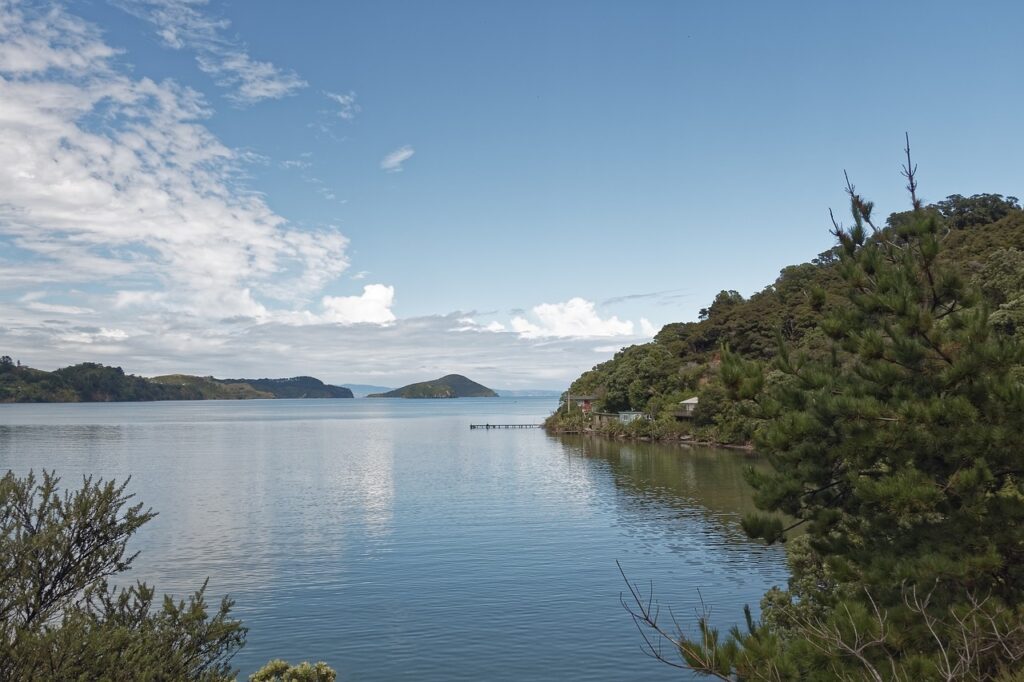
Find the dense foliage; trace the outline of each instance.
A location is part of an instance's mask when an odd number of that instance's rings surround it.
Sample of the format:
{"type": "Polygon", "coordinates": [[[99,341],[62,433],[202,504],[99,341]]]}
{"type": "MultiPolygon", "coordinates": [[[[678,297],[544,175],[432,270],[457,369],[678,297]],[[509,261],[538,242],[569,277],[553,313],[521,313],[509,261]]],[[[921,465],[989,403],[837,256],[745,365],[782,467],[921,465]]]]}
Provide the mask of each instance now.
{"type": "MultiPolygon", "coordinates": [[[[839,247],[824,252],[811,262],[784,268],[775,282],[746,299],[735,291],[722,291],[695,322],[672,323],[663,327],[652,342],[625,348],[608,361],[583,374],[570,386],[570,394],[597,396],[596,410],[610,412],[637,410],[649,415],[652,421],[638,421],[625,430],[625,435],[658,438],[684,437],[723,443],[749,443],[756,425],[746,417],[743,404],[727,397],[721,367],[723,347],[742,358],[768,363],[778,356],[780,345],[817,357],[828,355],[830,344],[822,324],[847,302],[839,247]],[[680,401],[696,396],[701,400],[694,420],[677,420],[680,401]]],[[[917,208],[917,213],[934,220],[943,246],[936,256],[938,264],[956,270],[979,294],[992,311],[989,323],[1011,334],[1024,333],[1024,213],[1015,197],[984,194],[965,197],[956,194],[932,205],[917,208]]],[[[618,432],[624,429],[611,423],[604,427],[580,422],[578,416],[563,409],[547,422],[553,429],[595,428],[618,432]]],[[[897,231],[913,219],[914,211],[892,214],[884,230],[897,231]]]]}
{"type": "Polygon", "coordinates": [[[829,266],[838,283],[829,293],[839,305],[823,306],[818,327],[826,339],[820,347],[784,341],[769,363],[751,354],[725,350],[718,373],[726,397],[750,421],[756,446],[773,464],[773,472],[749,473],[759,508],[794,519],[787,529],[777,516],[751,516],[744,520],[745,531],[772,543],[799,526],[802,533],[788,551],[793,575],[788,590],[772,590],[762,602],[763,620],[723,637],[702,617],[696,637],[664,631],[655,610],[634,590],[634,615],[641,626],[670,642],[681,657],[676,663],[725,680],[1024,680],[1024,389],[1017,375],[1024,360],[1024,345],[1014,325],[999,320],[996,313],[1020,291],[1017,242],[1001,240],[973,253],[974,263],[951,256],[949,249],[978,241],[964,233],[990,228],[990,238],[1005,231],[1016,239],[1024,224],[1015,200],[989,196],[949,199],[929,208],[920,206],[908,151],[907,174],[914,210],[891,217],[886,228],[875,227],[871,205],[849,187],[853,226],[835,228],[838,245],[829,266]]]}
{"type": "Polygon", "coordinates": [[[158,384],[142,377],[125,374],[121,368],[105,366],[95,363],[83,363],[48,372],[16,364],[5,355],[0,365],[0,402],[95,402],[118,401],[188,400],[202,398],[198,392],[188,387],[158,384]]]}
{"type": "MultiPolygon", "coordinates": [[[[60,491],[57,476],[45,471],[40,481],[32,473],[20,479],[9,471],[0,481],[0,679],[28,682],[59,680],[106,680],[112,682],[148,680],[227,682],[237,679],[229,661],[245,643],[247,629],[230,615],[234,603],[225,596],[215,610],[205,601],[206,582],[186,600],[155,599],[155,589],[141,582],[128,587],[110,587],[108,580],[124,581],[121,574],[130,569],[136,555],[127,553],[128,540],[156,514],[139,503],[133,504],[126,485],[86,478],[78,491],[60,491]]],[[[291,665],[274,659],[249,678],[254,682],[335,682],[337,673],[324,663],[291,665]]]]}
{"type": "Polygon", "coordinates": [[[323,662],[312,664],[305,662],[293,666],[280,658],[267,663],[264,667],[249,677],[249,682],[334,682],[337,678],[337,673],[323,662]]]}
{"type": "Polygon", "coordinates": [[[46,472],[40,481],[31,474],[21,479],[8,472],[0,481],[0,679],[31,681],[83,679],[127,680],[233,680],[230,659],[244,642],[245,630],[239,622],[230,618],[231,601],[225,598],[212,613],[205,599],[205,585],[186,600],[155,602],[153,589],[142,583],[126,588],[111,588],[106,581],[129,569],[135,557],[126,550],[128,539],[155,514],[134,503],[123,485],[86,479],[80,491],[60,493],[56,476],[46,472]]]}

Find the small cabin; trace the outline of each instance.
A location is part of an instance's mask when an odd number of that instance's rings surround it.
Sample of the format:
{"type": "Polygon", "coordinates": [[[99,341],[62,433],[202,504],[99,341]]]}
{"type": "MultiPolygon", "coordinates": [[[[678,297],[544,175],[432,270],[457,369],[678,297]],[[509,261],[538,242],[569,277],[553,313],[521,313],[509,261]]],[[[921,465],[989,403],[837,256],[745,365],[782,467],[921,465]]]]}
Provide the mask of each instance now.
{"type": "Polygon", "coordinates": [[[692,419],[699,403],[699,398],[695,396],[680,402],[678,408],[674,413],[674,416],[678,419],[692,419]]]}
{"type": "Polygon", "coordinates": [[[585,414],[588,414],[592,411],[594,402],[597,400],[597,396],[591,395],[571,395],[569,401],[570,409],[573,407],[577,408],[585,414]]]}
{"type": "Polygon", "coordinates": [[[643,417],[643,413],[638,411],[622,411],[624,412],[619,412],[617,416],[620,423],[627,424],[631,423],[643,417]]]}

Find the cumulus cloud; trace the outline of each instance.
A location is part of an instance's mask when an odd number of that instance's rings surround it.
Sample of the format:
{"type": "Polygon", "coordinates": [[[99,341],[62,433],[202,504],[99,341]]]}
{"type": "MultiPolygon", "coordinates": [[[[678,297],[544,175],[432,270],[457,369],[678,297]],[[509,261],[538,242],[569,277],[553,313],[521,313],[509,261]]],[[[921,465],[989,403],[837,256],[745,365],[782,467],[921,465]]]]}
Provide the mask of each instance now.
{"type": "Polygon", "coordinates": [[[367,383],[396,386],[456,372],[490,386],[505,388],[563,388],[584,370],[603,358],[592,351],[593,342],[570,338],[546,340],[542,343],[522,339],[516,334],[471,333],[454,331],[462,314],[401,318],[388,325],[287,324],[277,321],[259,323],[241,318],[232,324],[204,325],[185,319],[168,318],[143,332],[129,322],[110,325],[85,326],[23,320],[13,324],[18,312],[0,305],[0,345],[7,353],[31,366],[49,369],[79,361],[104,361],[122,366],[128,372],[156,375],[177,372],[219,376],[312,375],[332,383],[367,383]]]}
{"type": "Polygon", "coordinates": [[[244,45],[224,35],[231,22],[206,15],[198,9],[207,4],[207,0],[113,0],[115,4],[131,14],[154,25],[164,44],[173,49],[190,49],[195,51],[198,66],[220,86],[230,90],[228,98],[239,104],[248,105],[267,99],[280,99],[309,85],[293,71],[280,68],[269,62],[252,59],[244,45]]]}
{"type": "Polygon", "coordinates": [[[365,323],[386,324],[392,322],[396,319],[391,309],[394,302],[394,287],[378,284],[365,285],[361,296],[344,296],[338,297],[326,296],[321,300],[324,310],[321,321],[343,324],[365,323]]]}
{"type": "Polygon", "coordinates": [[[383,158],[380,164],[381,169],[390,172],[401,172],[403,169],[402,164],[409,159],[415,154],[415,150],[410,146],[406,145],[394,150],[383,158]]]}
{"type": "Polygon", "coordinates": [[[522,316],[514,317],[511,321],[511,328],[525,339],[577,337],[584,338],[634,335],[634,322],[620,320],[615,316],[602,319],[595,309],[595,304],[582,298],[576,297],[562,303],[541,304],[532,308],[530,312],[534,322],[522,316]]]}
{"type": "MultiPolygon", "coordinates": [[[[199,94],[172,82],[130,77],[113,66],[109,57],[117,52],[104,44],[96,28],[58,8],[35,14],[18,3],[0,2],[0,239],[0,279],[6,286],[87,284],[111,290],[88,308],[57,303],[25,302],[39,312],[76,314],[102,308],[144,310],[209,319],[241,316],[266,322],[305,303],[348,268],[347,239],[333,226],[312,230],[297,229],[271,210],[262,197],[242,187],[240,168],[245,156],[221,143],[201,122],[209,113],[199,94]]],[[[367,321],[378,321],[382,314],[374,310],[367,321]]]]}

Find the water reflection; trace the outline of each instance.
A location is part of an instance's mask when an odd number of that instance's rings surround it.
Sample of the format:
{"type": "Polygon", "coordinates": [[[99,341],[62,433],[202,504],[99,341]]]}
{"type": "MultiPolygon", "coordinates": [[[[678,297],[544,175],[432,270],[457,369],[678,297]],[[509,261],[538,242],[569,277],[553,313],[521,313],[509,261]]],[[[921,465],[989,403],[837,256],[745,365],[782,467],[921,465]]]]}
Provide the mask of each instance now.
{"type": "Polygon", "coordinates": [[[742,469],[764,464],[744,453],[546,436],[542,431],[469,431],[468,423],[539,422],[554,403],[498,401],[276,401],[204,404],[0,406],[0,466],[23,474],[30,468],[55,468],[70,485],[81,473],[132,481],[130,488],[161,514],[140,532],[132,548],[142,553],[128,579],[148,579],[162,592],[188,593],[209,575],[211,595],[231,593],[249,630],[249,644],[236,660],[243,678],[271,657],[330,660],[343,679],[379,680],[680,679],[675,671],[651,663],[639,653],[636,631],[618,601],[623,586],[614,562],[620,559],[635,579],[656,584],[661,602],[689,614],[699,588],[726,628],[739,620],[743,603],[755,604],[766,588],[786,579],[781,550],[751,543],[738,528],[738,518],[752,509],[742,469]]]}
{"type": "Polygon", "coordinates": [[[711,522],[723,524],[722,530],[731,533],[737,530],[735,520],[756,510],[752,500],[752,490],[744,478],[745,469],[767,470],[769,466],[763,458],[743,450],[648,443],[625,443],[606,439],[577,436],[568,436],[560,438],[569,457],[583,457],[605,463],[613,475],[616,486],[636,497],[657,501],[664,505],[689,512],[695,510],[705,515],[711,522]]]}

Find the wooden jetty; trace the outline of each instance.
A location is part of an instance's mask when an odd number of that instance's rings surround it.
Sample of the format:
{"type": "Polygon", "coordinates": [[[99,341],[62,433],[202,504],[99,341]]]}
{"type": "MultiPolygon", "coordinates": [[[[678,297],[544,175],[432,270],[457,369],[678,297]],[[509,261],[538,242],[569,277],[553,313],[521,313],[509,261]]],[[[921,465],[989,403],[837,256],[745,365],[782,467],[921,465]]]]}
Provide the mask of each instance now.
{"type": "Polygon", "coordinates": [[[544,424],[470,424],[470,429],[529,429],[542,428],[544,424]]]}

